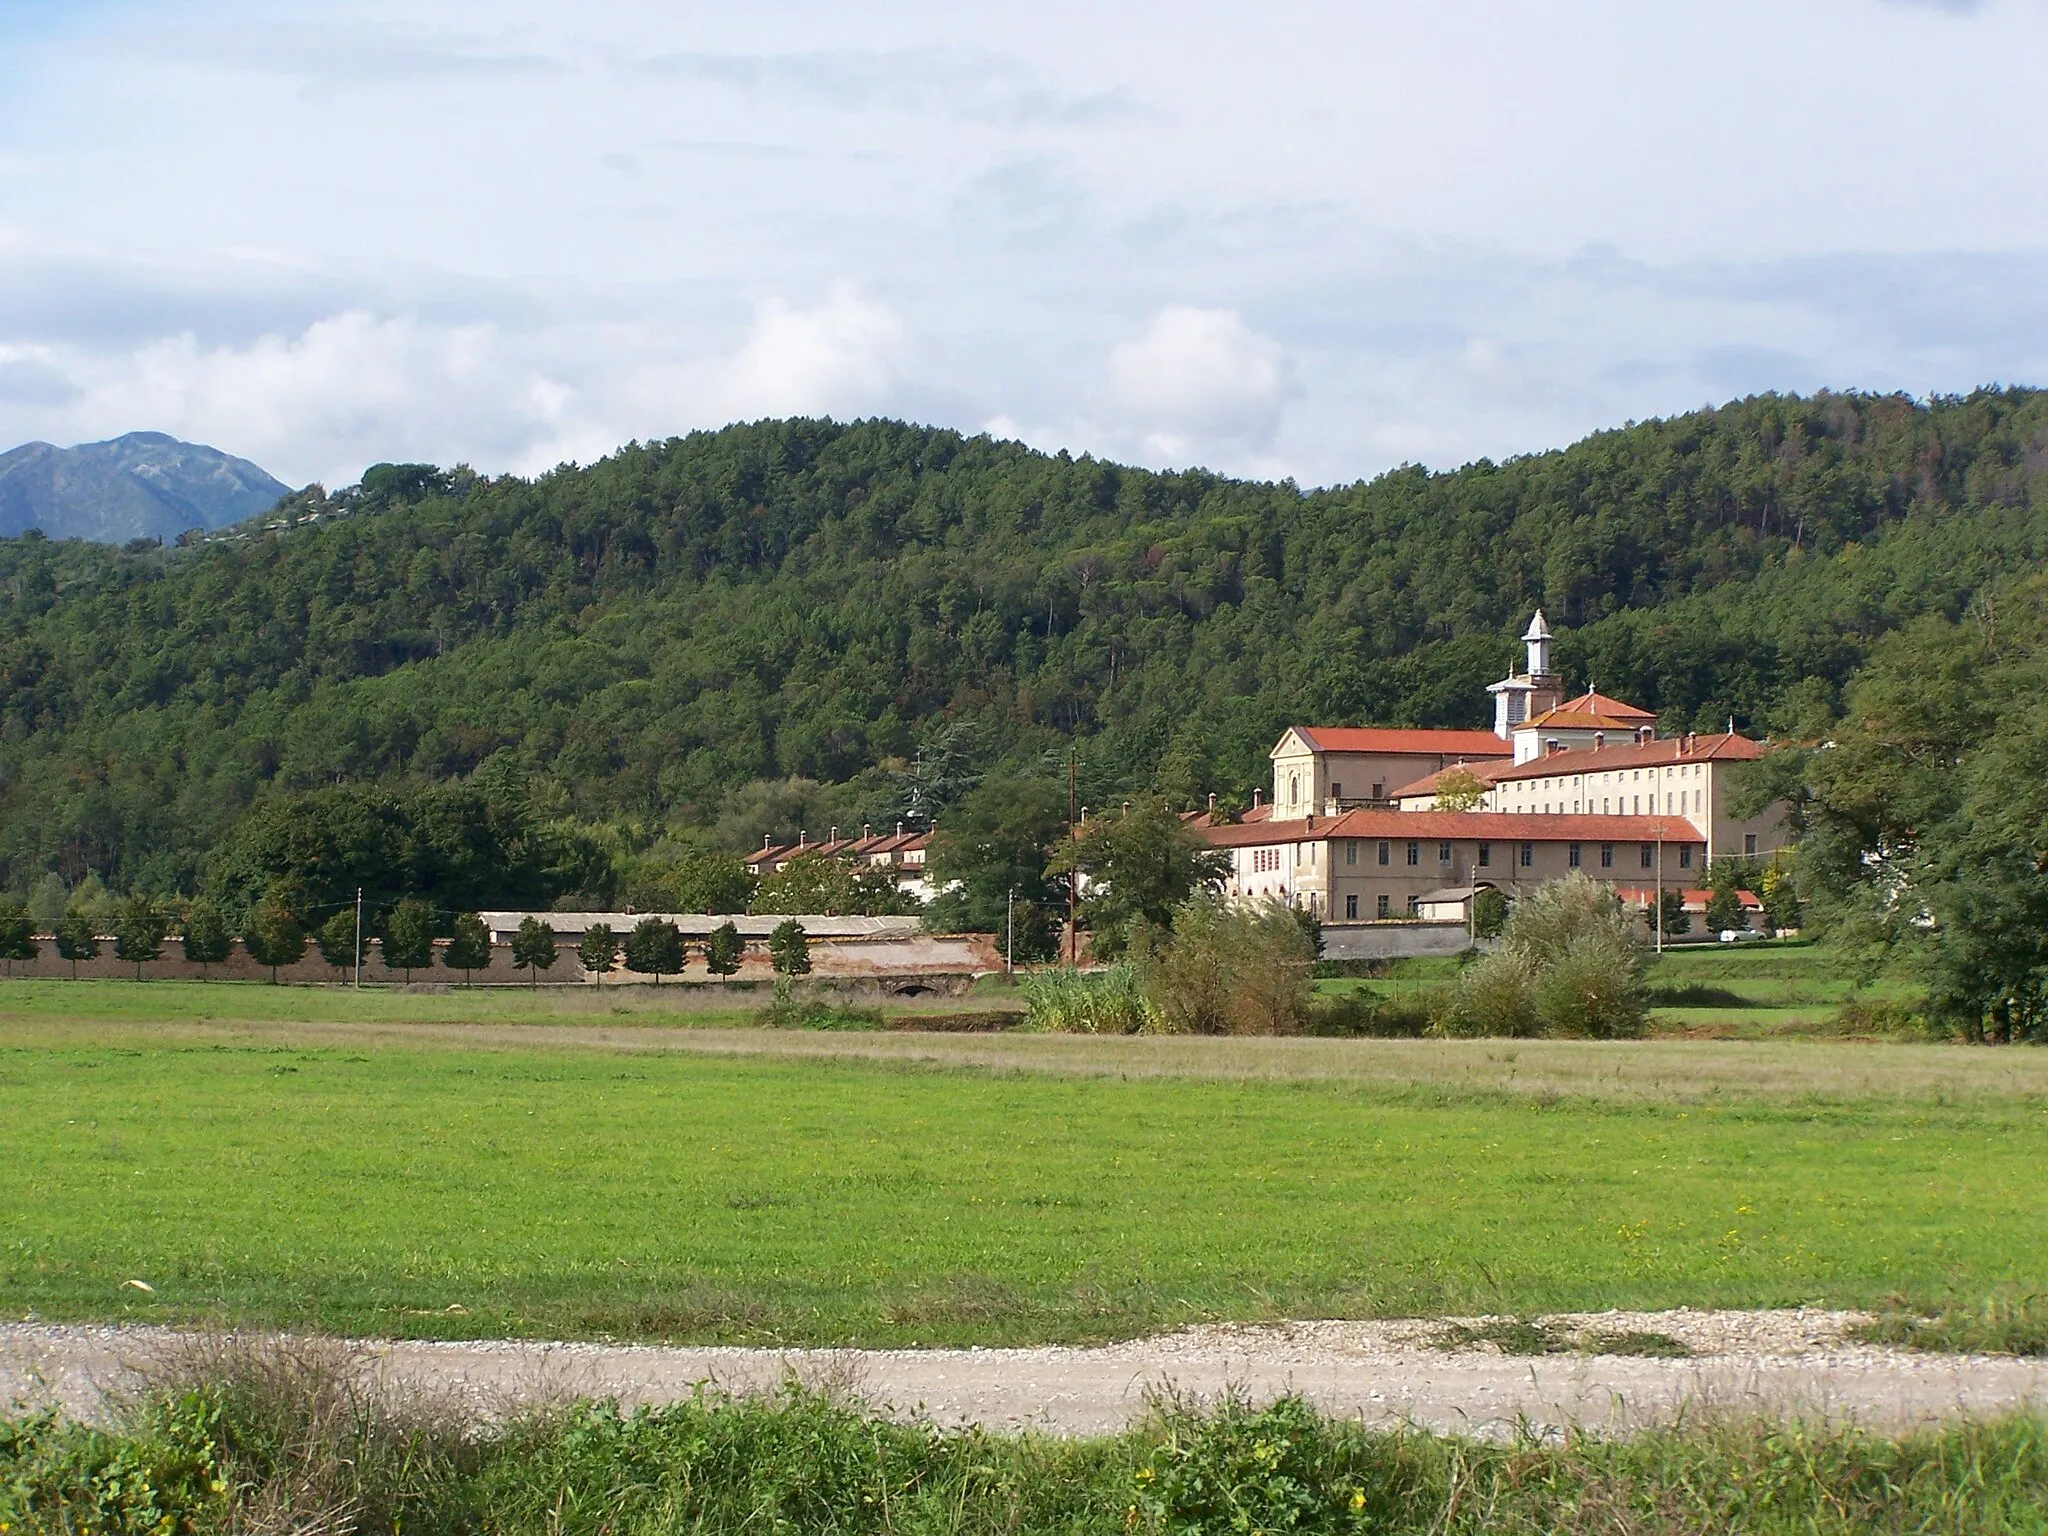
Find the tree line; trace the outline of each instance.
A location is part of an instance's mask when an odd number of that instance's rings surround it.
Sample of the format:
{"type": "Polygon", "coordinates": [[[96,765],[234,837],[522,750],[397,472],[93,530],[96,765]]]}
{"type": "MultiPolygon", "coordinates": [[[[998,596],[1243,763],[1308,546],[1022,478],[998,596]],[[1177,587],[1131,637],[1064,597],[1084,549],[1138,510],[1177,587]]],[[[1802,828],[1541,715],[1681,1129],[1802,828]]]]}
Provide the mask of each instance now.
{"type": "MultiPolygon", "coordinates": [[[[410,983],[412,971],[440,967],[464,973],[465,984],[493,961],[491,931],[477,913],[455,914],[445,943],[437,944],[433,908],[410,897],[393,906],[380,934],[366,933],[358,910],[342,907],[309,932],[283,901],[271,896],[258,904],[238,934],[245,953],[277,982],[279,970],[299,963],[312,945],[339,976],[350,974],[375,957],[410,983]]],[[[655,979],[684,973],[693,952],[700,954],[710,975],[727,979],[740,971],[747,946],[735,923],[720,924],[694,945],[670,919],[647,916],[621,935],[605,924],[589,925],[574,950],[585,972],[601,981],[620,967],[655,979]]],[[[177,921],[161,904],[143,895],[122,902],[113,925],[114,954],[142,977],[142,966],[162,959],[166,940],[176,931],[184,960],[206,969],[230,960],[238,933],[209,899],[193,901],[177,921]]],[[[530,984],[553,967],[560,951],[556,932],[544,917],[527,915],[508,944],[514,968],[526,970],[530,984]]],[[[0,900],[0,958],[7,966],[36,960],[41,952],[35,921],[23,903],[0,900]]],[[[779,979],[799,977],[812,971],[808,931],[793,917],[772,928],[766,945],[772,970],[779,979]]],[[[55,922],[52,938],[59,956],[76,968],[101,954],[101,925],[75,909],[55,922]]]]}

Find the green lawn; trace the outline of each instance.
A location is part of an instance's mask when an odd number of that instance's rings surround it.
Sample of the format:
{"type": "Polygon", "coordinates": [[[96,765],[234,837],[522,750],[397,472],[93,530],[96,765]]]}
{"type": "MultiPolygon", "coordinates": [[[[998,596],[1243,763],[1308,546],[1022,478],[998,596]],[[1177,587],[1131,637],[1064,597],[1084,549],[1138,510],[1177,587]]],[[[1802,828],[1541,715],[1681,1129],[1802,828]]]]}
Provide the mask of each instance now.
{"type": "Polygon", "coordinates": [[[56,1318],[225,1319],[410,1335],[619,1335],[817,1342],[1006,1342],[1127,1335],[1191,1319],[1719,1304],[1844,1303],[2040,1287],[2048,1228],[2038,1177],[2048,1139],[2032,1058],[1930,1048],[1329,1041],[1220,1042],[862,1037],[764,1042],[813,1056],[716,1054],[754,1048],[701,1030],[461,1031],[451,1028],[89,1024],[0,1020],[0,1312],[56,1318]],[[1480,1067],[1535,1091],[1484,1091],[1448,1074],[1480,1067]],[[1667,1096],[1696,1061],[1703,1072],[1688,1099],[1667,1096]],[[1929,1074],[1874,1092],[1868,1074],[1929,1074]],[[1598,1097],[1628,1071],[1644,1086],[1598,1097]]]}

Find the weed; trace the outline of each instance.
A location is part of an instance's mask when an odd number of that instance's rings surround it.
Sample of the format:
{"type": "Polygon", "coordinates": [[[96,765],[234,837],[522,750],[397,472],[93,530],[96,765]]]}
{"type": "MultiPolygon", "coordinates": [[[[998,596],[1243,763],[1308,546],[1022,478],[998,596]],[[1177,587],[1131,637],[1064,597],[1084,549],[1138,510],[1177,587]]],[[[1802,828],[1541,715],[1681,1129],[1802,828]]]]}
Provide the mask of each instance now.
{"type": "Polygon", "coordinates": [[[1974,1303],[1950,1302],[1922,1310],[1894,1303],[1856,1332],[1867,1342],[1933,1351],[2048,1356],[2048,1295],[1992,1295],[1974,1303]]]}

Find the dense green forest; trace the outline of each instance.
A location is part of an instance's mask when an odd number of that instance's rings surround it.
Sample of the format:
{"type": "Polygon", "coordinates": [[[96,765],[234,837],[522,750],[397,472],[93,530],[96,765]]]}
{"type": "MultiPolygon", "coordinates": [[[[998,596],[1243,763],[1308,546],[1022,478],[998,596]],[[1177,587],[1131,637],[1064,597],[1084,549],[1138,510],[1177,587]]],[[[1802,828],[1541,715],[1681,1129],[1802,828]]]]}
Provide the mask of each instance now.
{"type": "Polygon", "coordinates": [[[1098,804],[1139,789],[1248,798],[1286,721],[1476,724],[1533,605],[1549,611],[1568,675],[1657,709],[1668,724],[1786,729],[1831,715],[1874,643],[1927,614],[1950,620],[2048,554],[2048,394],[2014,388],[1922,403],[1891,396],[1766,397],[1596,435],[1564,450],[1437,474],[1413,467],[1326,491],[1135,469],[894,422],[771,421],[639,446],[532,480],[386,465],[335,496],[314,487],[230,539],[145,553],[28,536],[0,541],[0,885],[21,893],[48,876],[165,893],[199,889],[242,818],[326,785],[404,800],[465,779],[517,788],[522,897],[617,885],[619,864],[651,849],[753,845],[766,833],[930,819],[983,773],[1041,774],[1079,743],[1085,797],[1098,804]]]}

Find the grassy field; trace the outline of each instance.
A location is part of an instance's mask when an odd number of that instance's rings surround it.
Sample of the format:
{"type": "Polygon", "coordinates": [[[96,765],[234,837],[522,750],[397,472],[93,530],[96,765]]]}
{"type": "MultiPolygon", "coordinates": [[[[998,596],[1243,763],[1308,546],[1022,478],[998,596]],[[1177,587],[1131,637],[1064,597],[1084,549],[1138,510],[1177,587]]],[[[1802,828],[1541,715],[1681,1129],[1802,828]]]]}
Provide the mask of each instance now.
{"type": "Polygon", "coordinates": [[[0,1311],[56,1318],[231,1319],[409,1336],[594,1335],[799,1342],[1007,1342],[1123,1336],[1195,1319],[1817,1302],[1856,1304],[2040,1288],[2048,1209],[2038,1198],[2048,1057],[2027,1052],[1808,1043],[1110,1040],[662,1028],[658,1013],[467,1024],[456,1000],[223,987],[212,1017],[86,1019],[85,991],[175,999],[172,987],[80,986],[69,1019],[0,991],[0,1136],[10,1155],[0,1194],[0,1311]],[[456,1007],[441,1019],[337,1016],[350,1007],[456,1007]]]}

